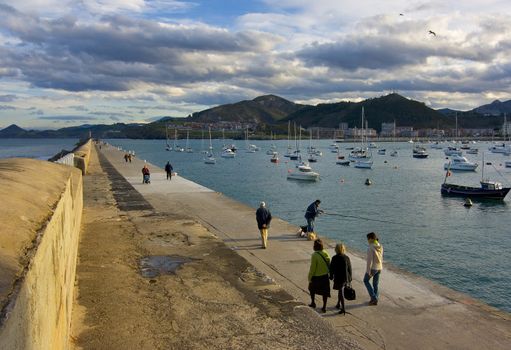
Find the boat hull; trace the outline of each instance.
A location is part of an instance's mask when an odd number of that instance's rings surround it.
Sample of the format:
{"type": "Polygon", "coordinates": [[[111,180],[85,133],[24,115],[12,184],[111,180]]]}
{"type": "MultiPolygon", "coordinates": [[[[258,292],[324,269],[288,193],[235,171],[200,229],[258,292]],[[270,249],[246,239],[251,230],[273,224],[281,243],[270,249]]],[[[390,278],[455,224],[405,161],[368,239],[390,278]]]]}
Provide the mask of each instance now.
{"type": "Polygon", "coordinates": [[[451,196],[455,196],[468,197],[472,199],[492,199],[503,200],[508,193],[511,189],[511,188],[504,188],[496,190],[484,189],[479,187],[461,186],[462,185],[448,184],[444,183],[441,187],[441,191],[442,195],[451,196]]]}

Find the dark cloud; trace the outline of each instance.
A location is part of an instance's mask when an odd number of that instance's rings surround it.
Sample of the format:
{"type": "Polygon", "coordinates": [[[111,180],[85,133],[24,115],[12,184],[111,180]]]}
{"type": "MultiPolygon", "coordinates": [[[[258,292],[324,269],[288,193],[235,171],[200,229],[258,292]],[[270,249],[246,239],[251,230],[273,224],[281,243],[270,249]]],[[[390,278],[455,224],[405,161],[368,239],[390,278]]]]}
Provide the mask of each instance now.
{"type": "Polygon", "coordinates": [[[43,116],[38,118],[38,119],[43,120],[62,121],[66,122],[81,121],[88,121],[97,120],[97,118],[96,117],[84,116],[74,115],[76,116],[43,116]]]}
{"type": "Polygon", "coordinates": [[[458,48],[439,43],[414,43],[397,39],[380,36],[353,38],[333,43],[315,43],[297,52],[297,56],[301,58],[308,66],[324,66],[349,70],[364,68],[376,70],[381,69],[392,69],[409,65],[424,65],[429,57],[443,57],[479,61],[487,58],[487,54],[466,49],[458,48]]]}
{"type": "Polygon", "coordinates": [[[17,99],[17,97],[16,95],[8,94],[6,95],[0,95],[0,102],[11,102],[17,99]]]}
{"type": "Polygon", "coordinates": [[[22,13],[9,6],[0,4],[0,27],[24,43],[20,46],[5,47],[0,59],[0,66],[17,68],[26,80],[38,87],[61,89],[72,91],[96,90],[117,91],[128,90],[133,82],[143,81],[164,84],[211,80],[224,80],[236,74],[236,70],[228,69],[230,61],[225,60],[224,64],[219,64],[218,59],[209,57],[208,52],[226,56],[254,52],[266,51],[272,41],[272,35],[254,32],[234,32],[204,25],[180,25],[162,24],[154,21],[117,15],[103,17],[100,21],[91,23],[80,21],[73,17],[65,17],[54,20],[48,20],[22,13]]]}
{"type": "Polygon", "coordinates": [[[16,110],[17,108],[12,106],[6,105],[0,105],[0,110],[16,110]]]}
{"type": "Polygon", "coordinates": [[[36,110],[35,110],[31,112],[30,111],[30,115],[43,115],[45,114],[43,110],[39,109],[38,109],[36,110]]]}

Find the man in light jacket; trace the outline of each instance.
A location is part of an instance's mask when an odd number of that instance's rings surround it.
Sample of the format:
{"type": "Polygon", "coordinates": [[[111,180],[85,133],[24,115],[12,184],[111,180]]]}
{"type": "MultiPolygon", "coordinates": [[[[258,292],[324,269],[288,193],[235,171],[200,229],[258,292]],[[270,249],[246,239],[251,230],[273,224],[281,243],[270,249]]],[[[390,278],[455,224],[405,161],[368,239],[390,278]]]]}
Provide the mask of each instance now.
{"type": "Polygon", "coordinates": [[[376,306],[378,303],[378,299],[379,293],[378,288],[379,284],[379,280],[382,269],[383,257],[383,246],[379,242],[376,233],[372,232],[367,234],[368,245],[367,254],[367,265],[365,274],[363,280],[368,292],[371,299],[369,302],[369,305],[376,306]],[[372,277],[372,286],[370,281],[372,277]]]}

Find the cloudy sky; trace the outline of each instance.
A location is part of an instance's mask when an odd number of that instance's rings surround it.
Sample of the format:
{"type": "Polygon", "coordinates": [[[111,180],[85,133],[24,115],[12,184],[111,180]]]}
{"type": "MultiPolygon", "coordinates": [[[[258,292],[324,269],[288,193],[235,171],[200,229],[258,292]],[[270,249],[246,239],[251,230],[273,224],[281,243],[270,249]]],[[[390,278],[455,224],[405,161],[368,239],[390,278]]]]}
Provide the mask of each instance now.
{"type": "Polygon", "coordinates": [[[219,104],[237,101],[271,93],[302,103],[319,103],[375,97],[395,91],[405,96],[423,101],[435,108],[445,107],[467,109],[498,99],[511,100],[511,0],[422,1],[406,0],[381,1],[365,0],[204,0],[0,0],[0,128],[15,123],[23,127],[54,128],[89,123],[146,122],[162,116],[181,116],[219,104]]]}

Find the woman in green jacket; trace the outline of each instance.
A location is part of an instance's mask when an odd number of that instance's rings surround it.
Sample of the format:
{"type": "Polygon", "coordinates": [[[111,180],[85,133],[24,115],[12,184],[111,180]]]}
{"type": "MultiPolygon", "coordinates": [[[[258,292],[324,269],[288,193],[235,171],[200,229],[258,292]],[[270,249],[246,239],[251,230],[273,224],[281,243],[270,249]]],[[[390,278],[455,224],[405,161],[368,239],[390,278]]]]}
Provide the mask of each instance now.
{"type": "Polygon", "coordinates": [[[311,302],[310,307],[314,308],[316,307],[315,300],[315,294],[322,295],[323,299],[323,306],[321,310],[323,313],[326,312],[326,305],[328,297],[330,297],[330,291],[329,272],[330,258],[328,254],[324,249],[323,243],[321,239],[314,240],[314,247],[313,245],[314,252],[311,257],[311,263],[308,278],[309,284],[308,288],[311,296],[311,302]]]}

